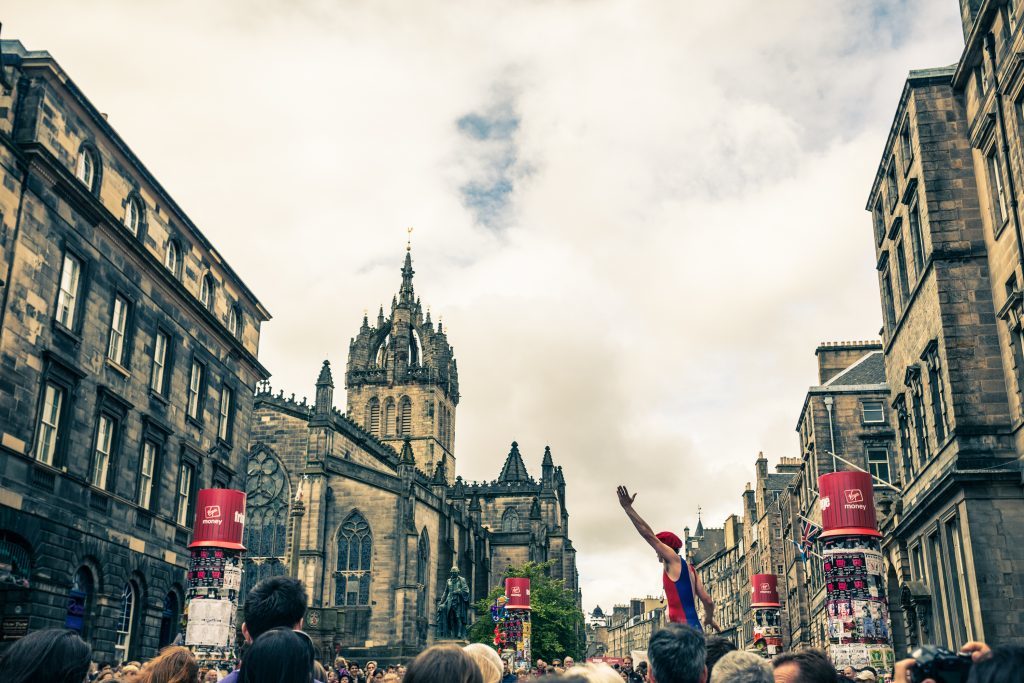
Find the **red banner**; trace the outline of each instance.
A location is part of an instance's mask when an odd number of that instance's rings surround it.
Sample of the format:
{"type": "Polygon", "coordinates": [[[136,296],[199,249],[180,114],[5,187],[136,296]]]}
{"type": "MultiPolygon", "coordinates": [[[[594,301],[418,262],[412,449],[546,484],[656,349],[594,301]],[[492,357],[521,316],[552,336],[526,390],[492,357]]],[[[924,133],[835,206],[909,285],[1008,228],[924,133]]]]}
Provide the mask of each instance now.
{"type": "Polygon", "coordinates": [[[876,513],[873,499],[873,487],[871,475],[865,472],[853,471],[844,471],[821,475],[818,479],[823,531],[820,537],[825,538],[840,536],[864,536],[881,537],[877,529],[876,513]]]}
{"type": "Polygon", "coordinates": [[[238,550],[246,550],[242,544],[245,515],[246,494],[242,491],[226,489],[203,489],[198,492],[196,504],[196,515],[193,530],[193,539],[188,548],[207,547],[214,547],[238,550]]]}
{"type": "Polygon", "coordinates": [[[751,577],[752,592],[751,601],[751,607],[780,607],[780,602],[777,587],[778,577],[774,574],[756,574],[751,577]]]}
{"type": "Polygon", "coordinates": [[[530,580],[527,578],[518,578],[510,577],[505,579],[505,592],[507,600],[506,609],[530,609],[530,580]]]}

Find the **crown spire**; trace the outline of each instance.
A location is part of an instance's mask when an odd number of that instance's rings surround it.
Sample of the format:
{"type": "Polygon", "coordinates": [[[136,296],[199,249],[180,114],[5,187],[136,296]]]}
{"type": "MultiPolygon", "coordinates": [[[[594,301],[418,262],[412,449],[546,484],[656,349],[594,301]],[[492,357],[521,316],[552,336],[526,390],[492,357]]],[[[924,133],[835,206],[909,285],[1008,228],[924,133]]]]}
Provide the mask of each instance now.
{"type": "Polygon", "coordinates": [[[411,236],[413,228],[409,227],[407,231],[409,238],[407,242],[407,251],[402,271],[402,283],[399,294],[399,303],[404,304],[413,304],[415,300],[412,281],[414,271],[412,267],[411,254],[411,236]]]}

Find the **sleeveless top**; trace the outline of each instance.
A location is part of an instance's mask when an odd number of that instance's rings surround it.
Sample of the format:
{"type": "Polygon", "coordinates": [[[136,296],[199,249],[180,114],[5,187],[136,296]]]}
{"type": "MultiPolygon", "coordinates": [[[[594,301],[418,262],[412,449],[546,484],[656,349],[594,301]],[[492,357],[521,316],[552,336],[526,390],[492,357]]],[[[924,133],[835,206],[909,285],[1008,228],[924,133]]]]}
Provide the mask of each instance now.
{"type": "Polygon", "coordinates": [[[668,621],[676,623],[684,623],[702,632],[703,628],[697,613],[695,581],[693,577],[693,570],[684,558],[680,557],[682,564],[680,576],[675,582],[670,579],[667,572],[663,572],[663,583],[668,609],[668,621]]]}

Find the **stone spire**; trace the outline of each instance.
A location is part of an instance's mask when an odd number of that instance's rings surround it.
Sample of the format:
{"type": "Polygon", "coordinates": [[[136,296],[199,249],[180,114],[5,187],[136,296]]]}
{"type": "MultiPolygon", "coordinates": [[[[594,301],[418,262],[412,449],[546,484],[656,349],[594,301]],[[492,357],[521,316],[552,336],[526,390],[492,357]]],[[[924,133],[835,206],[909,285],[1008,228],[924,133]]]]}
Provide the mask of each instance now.
{"type": "Polygon", "coordinates": [[[402,447],[400,455],[400,463],[402,464],[415,465],[415,457],[411,446],[411,442],[409,438],[405,438],[402,447]]]}
{"type": "Polygon", "coordinates": [[[541,479],[542,487],[546,489],[553,489],[555,485],[555,472],[550,447],[546,445],[542,461],[542,474],[541,479]]]}
{"type": "Polygon", "coordinates": [[[402,284],[399,291],[399,303],[406,305],[411,305],[415,303],[415,299],[412,282],[414,271],[412,267],[411,254],[411,245],[408,246],[402,271],[402,284]]]}
{"type": "Polygon", "coordinates": [[[704,529],[702,525],[701,516],[701,509],[702,508],[698,507],[698,520],[697,525],[695,531],[695,536],[703,539],[704,533],[704,529]]]}
{"type": "Polygon", "coordinates": [[[512,441],[511,448],[498,479],[499,482],[528,482],[531,480],[528,474],[518,448],[517,442],[512,441]]]}
{"type": "Polygon", "coordinates": [[[321,416],[330,415],[333,404],[333,392],[334,386],[329,360],[324,360],[316,384],[315,411],[317,415],[321,416]]]}

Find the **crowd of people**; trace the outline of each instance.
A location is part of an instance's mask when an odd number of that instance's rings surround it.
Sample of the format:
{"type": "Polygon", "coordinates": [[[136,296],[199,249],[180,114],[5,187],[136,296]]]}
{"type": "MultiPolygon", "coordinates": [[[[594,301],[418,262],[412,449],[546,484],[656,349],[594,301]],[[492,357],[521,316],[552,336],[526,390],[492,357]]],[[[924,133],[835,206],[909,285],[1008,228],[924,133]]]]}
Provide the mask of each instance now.
{"type": "MultiPolygon", "coordinates": [[[[705,636],[697,627],[672,622],[651,637],[646,660],[635,664],[629,656],[614,667],[604,663],[575,663],[571,656],[546,662],[540,658],[528,669],[510,670],[508,663],[489,645],[436,645],[425,650],[405,666],[397,664],[360,663],[340,657],[325,665],[317,660],[313,643],[301,629],[307,602],[302,583],[288,577],[274,577],[259,583],[247,596],[242,634],[246,643],[239,667],[231,671],[201,667],[193,652],[182,646],[169,646],[147,663],[130,662],[115,666],[96,666],[91,648],[75,631],[58,629],[36,631],[16,641],[0,657],[0,683],[286,683],[517,683],[528,680],[532,683],[800,683],[880,683],[878,672],[870,668],[838,672],[821,650],[807,649],[779,655],[770,661],[755,652],[737,650],[727,638],[705,636]]],[[[913,658],[896,663],[894,683],[1024,683],[1024,646],[1008,645],[990,648],[981,643],[969,643],[962,648],[967,667],[955,679],[937,666],[924,671],[913,658]]]]}

